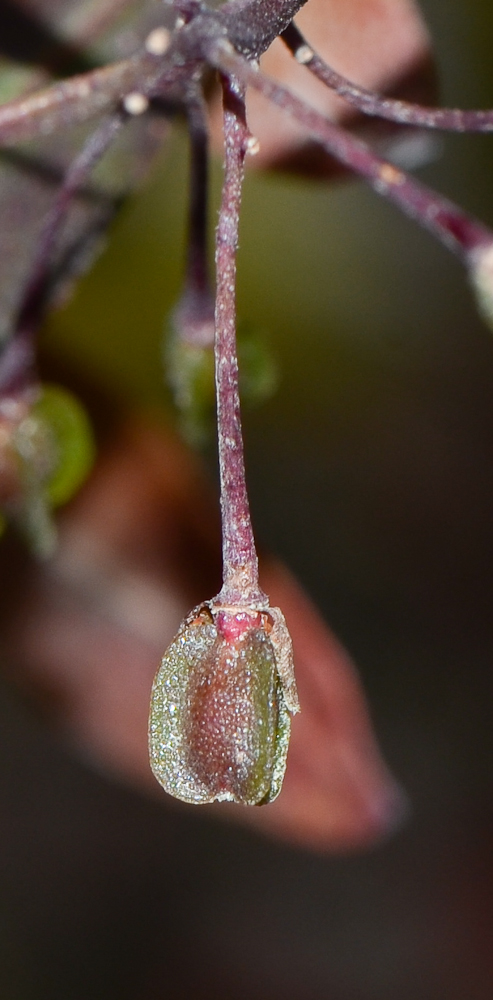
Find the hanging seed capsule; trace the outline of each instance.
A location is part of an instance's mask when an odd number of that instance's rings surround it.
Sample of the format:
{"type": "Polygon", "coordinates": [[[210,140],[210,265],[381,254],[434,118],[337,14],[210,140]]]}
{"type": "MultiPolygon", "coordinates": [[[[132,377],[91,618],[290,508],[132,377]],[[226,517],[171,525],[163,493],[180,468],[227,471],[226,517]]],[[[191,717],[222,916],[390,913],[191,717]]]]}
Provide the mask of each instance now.
{"type": "MultiPolygon", "coordinates": [[[[215,396],[213,340],[213,331],[209,342],[201,329],[193,342],[184,338],[172,323],[163,350],[168,382],[172,391],[174,401],[180,415],[180,429],[186,441],[194,447],[203,447],[214,434],[216,409],[215,396]]],[[[240,323],[238,330],[238,341],[239,385],[242,404],[254,408],[262,404],[275,394],[279,382],[277,366],[263,331],[257,329],[246,323],[240,323]]]]}
{"type": "Polygon", "coordinates": [[[45,488],[50,504],[55,507],[66,503],[77,491],[87,477],[95,458],[95,445],[91,424],[84,408],[77,398],[63,387],[48,384],[42,386],[40,394],[31,411],[31,419],[48,434],[51,460],[51,467],[45,481],[45,488]]]}
{"type": "Polygon", "coordinates": [[[56,542],[56,534],[51,509],[66,502],[77,490],[87,475],[93,460],[95,451],[90,424],[83,408],[70,392],[58,386],[41,385],[34,399],[26,395],[3,400],[0,410],[0,507],[7,520],[15,521],[34,551],[41,557],[52,555],[56,542]]]}
{"type": "Polygon", "coordinates": [[[149,729],[150,761],[156,778],[168,793],[187,802],[199,804],[217,801],[231,801],[251,805],[269,803],[279,794],[285,770],[290,731],[290,712],[298,709],[292,674],[291,644],[285,625],[279,630],[279,609],[263,611],[215,606],[211,603],[202,605],[186,619],[165,654],[153,685],[149,729]],[[284,680],[278,671],[281,662],[284,680]]]}

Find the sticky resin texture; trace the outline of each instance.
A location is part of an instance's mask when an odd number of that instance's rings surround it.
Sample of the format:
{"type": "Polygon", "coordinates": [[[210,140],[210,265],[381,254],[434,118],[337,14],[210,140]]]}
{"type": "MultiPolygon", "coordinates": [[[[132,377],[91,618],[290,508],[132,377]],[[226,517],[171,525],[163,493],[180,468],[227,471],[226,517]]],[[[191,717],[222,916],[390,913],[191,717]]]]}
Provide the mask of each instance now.
{"type": "Polygon", "coordinates": [[[290,728],[290,719],[277,669],[275,647],[269,636],[271,626],[267,614],[204,605],[185,621],[164,656],[153,686],[149,733],[151,767],[157,779],[169,794],[191,803],[230,801],[253,805],[271,802],[279,793],[284,775],[290,728]]]}

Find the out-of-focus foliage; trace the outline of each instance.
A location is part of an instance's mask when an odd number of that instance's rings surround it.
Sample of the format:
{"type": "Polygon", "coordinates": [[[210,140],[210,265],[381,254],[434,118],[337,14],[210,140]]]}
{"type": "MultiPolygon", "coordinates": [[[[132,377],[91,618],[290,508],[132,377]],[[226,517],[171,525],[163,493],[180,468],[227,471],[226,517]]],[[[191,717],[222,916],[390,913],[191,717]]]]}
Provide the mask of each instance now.
{"type": "MultiPolygon", "coordinates": [[[[61,77],[82,72],[136,51],[147,25],[152,25],[157,12],[154,4],[122,0],[26,0],[9,0],[0,5],[0,99],[4,101],[30,93],[61,77]]],[[[45,214],[67,167],[80,147],[88,130],[80,127],[11,149],[0,150],[0,254],[2,262],[0,273],[0,342],[8,337],[45,214]]],[[[156,118],[133,121],[119,139],[87,188],[73,201],[57,251],[58,281],[56,291],[59,298],[69,287],[68,279],[86,269],[117,206],[142,175],[163,137],[164,122],[156,118]]]]}

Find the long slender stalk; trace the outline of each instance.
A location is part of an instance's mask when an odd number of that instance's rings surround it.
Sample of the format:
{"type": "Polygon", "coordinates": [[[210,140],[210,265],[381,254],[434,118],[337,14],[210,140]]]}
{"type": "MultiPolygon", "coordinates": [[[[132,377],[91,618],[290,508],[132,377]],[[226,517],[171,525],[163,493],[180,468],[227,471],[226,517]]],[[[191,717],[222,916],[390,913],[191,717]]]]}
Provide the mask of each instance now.
{"type": "Polygon", "coordinates": [[[12,393],[32,381],[34,376],[35,340],[43,317],[50,291],[50,281],[53,262],[53,254],[72,199],[84,184],[94,168],[107,150],[127,116],[122,111],[104,120],[99,127],[89,138],[79,154],[68,168],[66,175],[45,220],[35,253],[30,276],[28,279],[13,332],[0,360],[0,393],[12,393]]]}
{"type": "Polygon", "coordinates": [[[368,90],[348,80],[325,62],[305,39],[295,24],[291,23],[280,36],[295,58],[313,74],[337,94],[365,114],[389,120],[396,123],[455,132],[493,132],[493,109],[481,110],[466,110],[451,108],[436,108],[423,106],[409,102],[386,97],[368,90]]]}
{"type": "Polygon", "coordinates": [[[238,239],[238,227],[246,143],[248,137],[242,89],[234,79],[223,79],[224,113],[225,169],[219,220],[216,235],[216,282],[215,347],[218,441],[221,499],[223,559],[223,586],[217,599],[218,603],[229,605],[250,606],[260,603],[265,605],[267,599],[260,589],[258,581],[258,564],[251,522],[246,486],[238,384],[238,368],[236,352],[236,258],[238,239]]]}

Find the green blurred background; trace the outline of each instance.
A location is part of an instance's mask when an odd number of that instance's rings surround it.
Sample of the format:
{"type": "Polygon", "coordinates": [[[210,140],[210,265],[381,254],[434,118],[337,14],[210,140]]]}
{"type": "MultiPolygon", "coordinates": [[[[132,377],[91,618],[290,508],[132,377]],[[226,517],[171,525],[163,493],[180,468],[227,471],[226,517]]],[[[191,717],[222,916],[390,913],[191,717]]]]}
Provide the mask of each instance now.
{"type": "MultiPolygon", "coordinates": [[[[42,732],[33,737],[21,717],[4,744],[14,753],[28,746],[46,764],[35,771],[43,789],[15,828],[22,839],[37,823],[38,865],[26,849],[13,875],[6,860],[3,877],[20,915],[5,914],[4,997],[43,1000],[122,997],[252,1000],[490,1000],[493,995],[493,793],[493,625],[493,340],[477,316],[461,266],[426,234],[358,184],[321,185],[251,174],[246,182],[239,263],[239,313],[268,331],[283,377],[276,398],[246,419],[247,464],[256,534],[295,570],[359,665],[384,753],[412,799],[413,816],[393,842],[364,858],[322,859],[270,845],[203,820],[163,817],[159,808],[107,783],[65,756],[42,732]],[[53,832],[46,803],[72,802],[73,821],[53,832]],[[172,837],[172,865],[162,854],[172,837]]],[[[159,365],[163,322],[178,293],[183,247],[187,161],[184,134],[177,128],[143,192],[126,206],[112,233],[111,243],[68,307],[53,318],[45,335],[48,349],[145,409],[174,420],[159,365]]],[[[468,107],[493,105],[493,7],[485,0],[426,0],[422,5],[434,39],[443,103],[468,107]]],[[[442,138],[434,162],[418,172],[426,181],[493,225],[493,136],[442,138]]]]}

